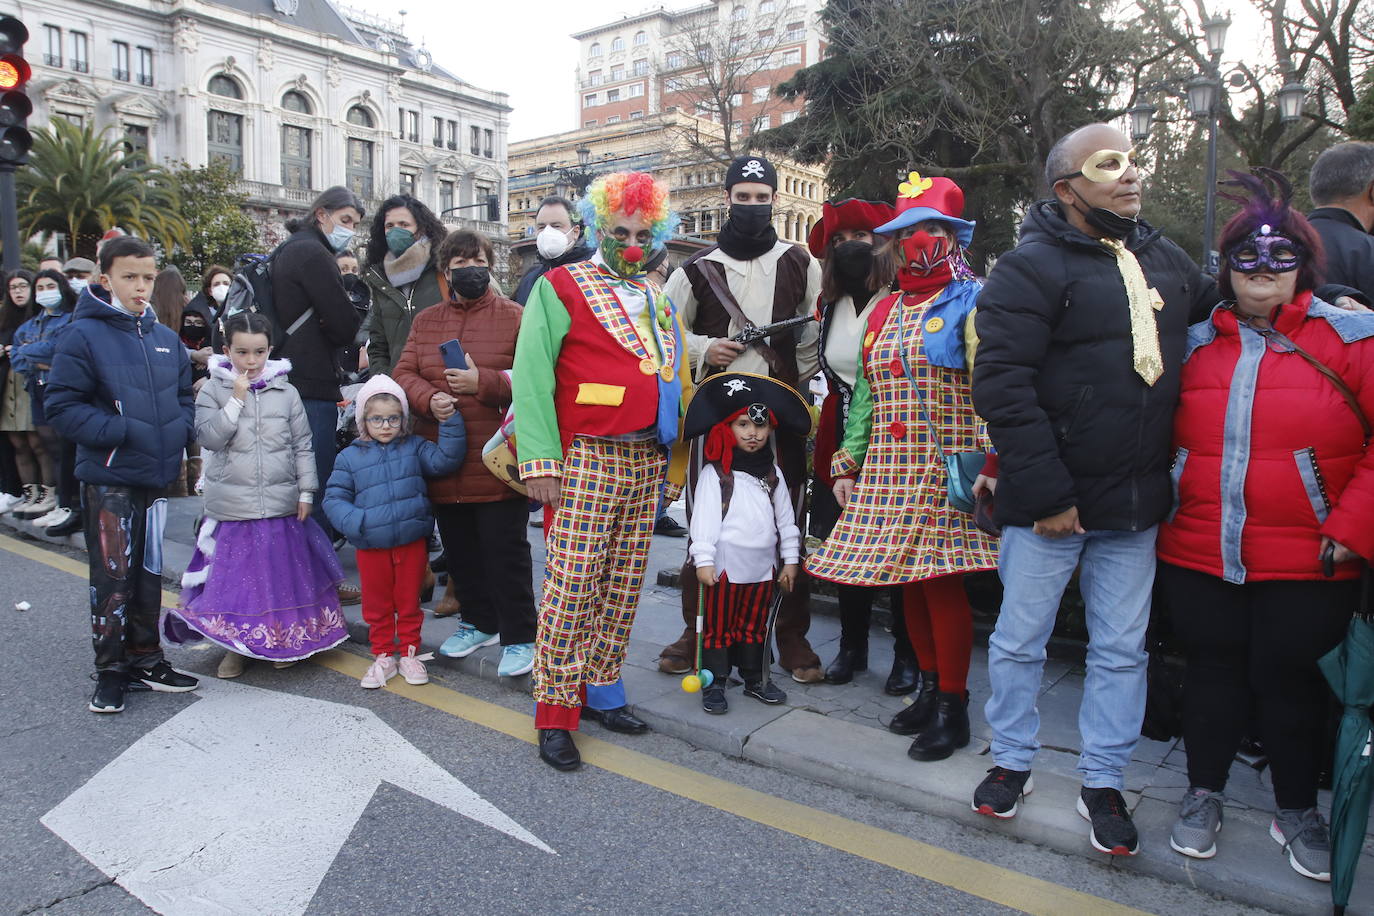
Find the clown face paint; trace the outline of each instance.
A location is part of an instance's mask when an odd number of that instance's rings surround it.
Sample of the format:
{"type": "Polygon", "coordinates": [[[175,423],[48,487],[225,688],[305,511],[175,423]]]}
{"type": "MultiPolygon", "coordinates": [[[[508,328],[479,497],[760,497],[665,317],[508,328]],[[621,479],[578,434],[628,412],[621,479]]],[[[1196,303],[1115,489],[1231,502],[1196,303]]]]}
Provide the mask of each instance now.
{"type": "Polygon", "coordinates": [[[633,276],[643,272],[643,268],[651,253],[652,233],[650,221],[638,213],[633,215],[612,214],[612,224],[604,230],[599,245],[600,252],[608,267],[620,276],[633,276]]]}

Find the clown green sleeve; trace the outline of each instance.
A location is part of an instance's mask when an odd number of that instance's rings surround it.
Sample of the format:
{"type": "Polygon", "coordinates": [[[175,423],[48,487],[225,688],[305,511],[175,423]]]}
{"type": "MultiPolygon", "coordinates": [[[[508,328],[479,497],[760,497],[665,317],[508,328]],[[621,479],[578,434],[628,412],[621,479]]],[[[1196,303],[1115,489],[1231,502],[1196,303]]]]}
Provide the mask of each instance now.
{"type": "Polygon", "coordinates": [[[850,403],[845,425],[843,442],[832,458],[831,473],[833,478],[853,477],[857,475],[865,457],[871,436],[873,407],[872,392],[867,378],[865,354],[860,346],[859,370],[850,403]]]}
{"type": "Polygon", "coordinates": [[[566,307],[558,297],[547,277],[541,277],[534,285],[523,310],[512,372],[517,457],[521,479],[561,476],[563,452],[554,399],[555,385],[555,369],[563,341],[571,327],[571,319],[566,307]]]}

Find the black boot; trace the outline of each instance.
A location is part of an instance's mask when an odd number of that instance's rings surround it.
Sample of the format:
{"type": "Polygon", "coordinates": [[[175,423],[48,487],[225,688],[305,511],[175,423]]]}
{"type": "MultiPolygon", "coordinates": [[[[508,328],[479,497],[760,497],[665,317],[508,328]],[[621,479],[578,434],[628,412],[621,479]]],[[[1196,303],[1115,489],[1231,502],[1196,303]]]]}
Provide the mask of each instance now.
{"type": "Polygon", "coordinates": [[[571,734],[567,729],[537,729],[540,758],[556,769],[563,771],[576,770],[581,764],[580,754],[573,741],[571,734]]]}
{"type": "Polygon", "coordinates": [[[851,682],[856,671],[866,671],[868,666],[867,655],[867,647],[859,648],[846,648],[842,645],[835,659],[825,672],[825,678],[828,683],[839,685],[851,682]]]}
{"type": "Polygon", "coordinates": [[[769,678],[764,678],[765,654],[765,647],[763,643],[742,644],[735,647],[740,675],[744,683],[744,694],[769,705],[777,705],[786,701],[786,693],[782,690],[769,678]]]}
{"type": "Polygon", "coordinates": [[[725,691],[731,669],[729,649],[702,649],[702,668],[710,671],[713,679],[711,685],[702,689],[702,708],[707,714],[719,715],[728,712],[728,702],[725,691]]]}
{"type": "Polygon", "coordinates": [[[933,671],[921,671],[919,689],[911,704],[894,716],[888,727],[893,733],[901,735],[913,735],[928,723],[934,715],[938,690],[938,673],[933,671]]]}
{"type": "Polygon", "coordinates": [[[946,759],[957,749],[967,746],[970,741],[969,721],[967,712],[968,693],[939,693],[934,717],[928,726],[917,732],[908,752],[908,756],[917,761],[932,761],[946,759]]]}
{"type": "Polygon", "coordinates": [[[892,668],[884,686],[884,692],[889,695],[896,696],[906,695],[916,691],[919,685],[919,669],[915,659],[896,656],[892,668]]]}

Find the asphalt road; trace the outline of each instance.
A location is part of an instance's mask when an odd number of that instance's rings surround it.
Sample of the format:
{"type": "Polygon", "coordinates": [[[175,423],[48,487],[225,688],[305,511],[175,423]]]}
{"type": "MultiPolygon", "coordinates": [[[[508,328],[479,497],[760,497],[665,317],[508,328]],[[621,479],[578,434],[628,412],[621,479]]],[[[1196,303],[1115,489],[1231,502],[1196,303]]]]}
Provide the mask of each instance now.
{"type": "MultiPolygon", "coordinates": [[[[302,912],[283,896],[270,905],[248,904],[274,881],[251,865],[255,851],[248,819],[269,832],[279,823],[295,858],[322,862],[323,878],[305,892],[307,914],[442,913],[478,908],[487,913],[987,913],[1016,911],[985,897],[1041,912],[1235,913],[1252,910],[1106,864],[1095,864],[804,781],[658,735],[623,738],[590,725],[581,734],[590,765],[572,775],[553,772],[535,756],[528,704],[508,690],[461,675],[436,680],[428,687],[364,692],[355,677],[365,664],[357,647],[285,671],[257,664],[233,685],[213,682],[205,694],[130,694],[124,714],[96,716],[85,709],[92,686],[85,581],[63,555],[0,535],[0,637],[9,650],[0,675],[0,862],[0,909],[7,913],[134,914],[152,910],[41,822],[41,818],[96,779],[66,810],[68,823],[113,849],[155,849],[177,830],[201,831],[196,867],[211,875],[221,903],[211,904],[191,882],[180,890],[176,879],[188,866],[179,858],[153,876],[169,894],[159,912],[302,912]],[[354,768],[407,742],[550,849],[551,853],[387,782],[357,803],[361,816],[298,810],[309,801],[346,794],[354,768]],[[327,701],[365,725],[368,709],[388,728],[366,730],[363,753],[344,753],[327,740],[272,758],[283,739],[309,732],[298,711],[325,708],[290,698],[327,701]],[[209,718],[210,740],[175,737],[197,703],[233,703],[238,696],[262,707],[261,733],[244,737],[240,720],[209,718]],[[251,781],[226,777],[247,754],[271,761],[251,781]],[[111,792],[116,759],[160,761],[145,766],[111,792]],[[99,787],[99,806],[86,801],[99,787]]],[[[176,649],[168,655],[181,670],[211,676],[219,650],[176,649]]]]}

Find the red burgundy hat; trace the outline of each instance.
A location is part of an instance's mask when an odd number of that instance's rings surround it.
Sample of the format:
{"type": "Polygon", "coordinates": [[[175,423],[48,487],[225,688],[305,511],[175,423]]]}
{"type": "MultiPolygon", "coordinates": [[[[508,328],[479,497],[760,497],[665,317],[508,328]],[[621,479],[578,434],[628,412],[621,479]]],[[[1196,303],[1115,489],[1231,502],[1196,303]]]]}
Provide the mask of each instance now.
{"type": "Polygon", "coordinates": [[[808,247],[812,255],[819,259],[824,257],[827,241],[838,231],[846,229],[874,231],[877,226],[891,220],[895,212],[893,206],[884,202],[851,198],[836,202],[824,202],[822,220],[814,225],[808,237],[808,247]]]}

